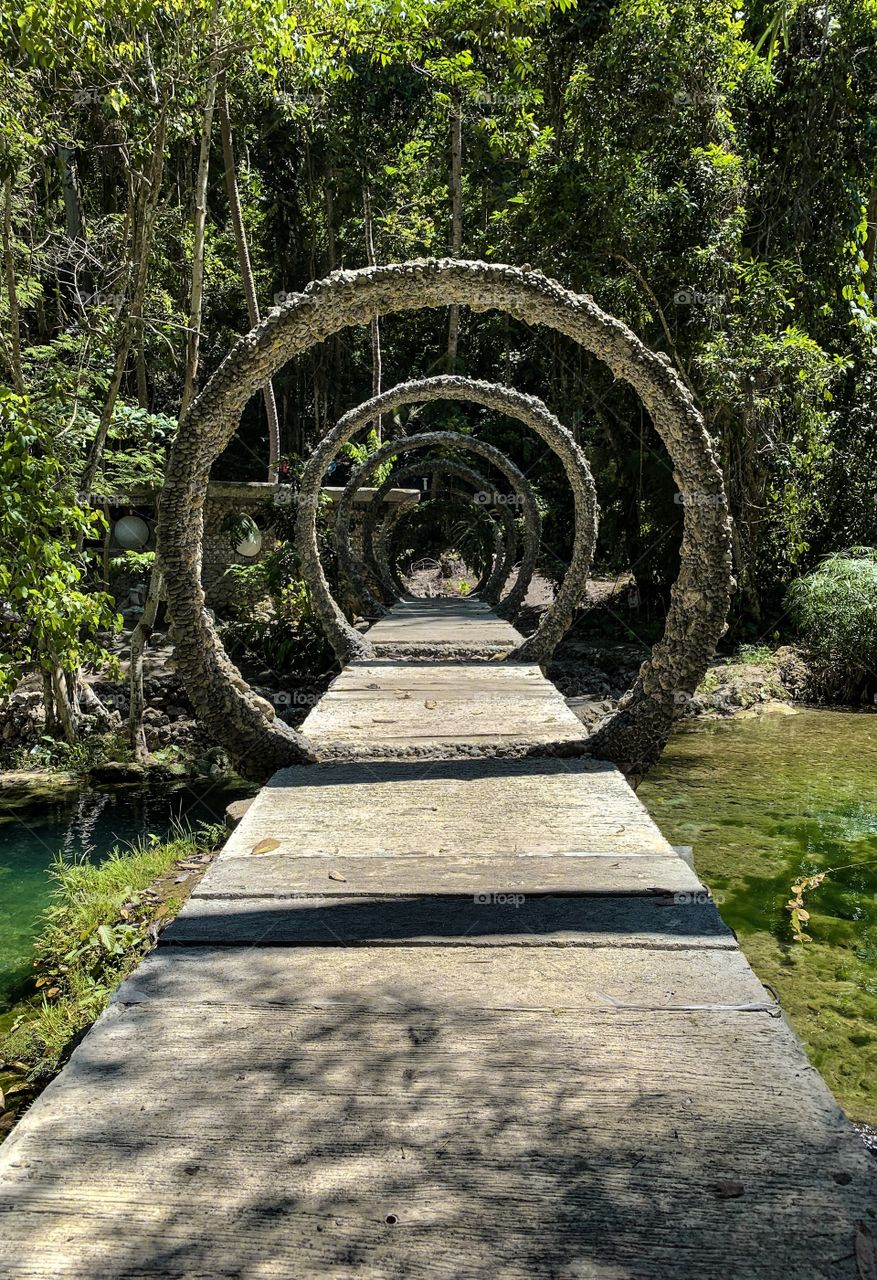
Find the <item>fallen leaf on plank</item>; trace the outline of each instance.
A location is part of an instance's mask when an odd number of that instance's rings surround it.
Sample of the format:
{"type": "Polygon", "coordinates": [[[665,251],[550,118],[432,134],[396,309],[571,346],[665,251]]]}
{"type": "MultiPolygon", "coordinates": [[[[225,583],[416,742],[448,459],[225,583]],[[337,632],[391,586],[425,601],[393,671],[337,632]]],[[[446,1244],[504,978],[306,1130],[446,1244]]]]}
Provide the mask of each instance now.
{"type": "Polygon", "coordinates": [[[266,838],[252,846],[251,853],[255,855],[268,853],[279,848],[281,842],[272,838],[266,838]]]}

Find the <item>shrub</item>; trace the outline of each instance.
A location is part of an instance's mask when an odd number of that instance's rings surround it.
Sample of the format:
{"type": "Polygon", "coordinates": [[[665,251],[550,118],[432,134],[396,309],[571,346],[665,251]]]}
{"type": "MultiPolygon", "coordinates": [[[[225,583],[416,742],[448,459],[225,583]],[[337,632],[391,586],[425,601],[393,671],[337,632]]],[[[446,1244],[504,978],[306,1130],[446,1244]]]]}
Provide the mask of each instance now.
{"type": "Polygon", "coordinates": [[[811,573],[793,582],[787,591],[786,602],[790,617],[807,646],[819,657],[848,671],[864,674],[877,670],[877,548],[855,547],[848,551],[830,555],[811,573]]]}

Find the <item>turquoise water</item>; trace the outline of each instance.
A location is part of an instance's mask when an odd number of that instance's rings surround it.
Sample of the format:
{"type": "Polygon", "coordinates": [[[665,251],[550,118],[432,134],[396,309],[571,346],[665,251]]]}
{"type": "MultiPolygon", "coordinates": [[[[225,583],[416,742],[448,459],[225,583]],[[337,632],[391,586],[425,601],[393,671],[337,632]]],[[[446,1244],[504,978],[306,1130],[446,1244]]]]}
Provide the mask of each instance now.
{"type": "Polygon", "coordinates": [[[48,904],[52,886],[48,870],[59,851],[67,857],[86,856],[98,862],[117,844],[127,844],[153,832],[164,839],[176,820],[191,824],[222,821],[226,804],[243,794],[242,788],[206,782],[197,790],[182,788],[173,792],[83,790],[68,800],[41,806],[39,810],[17,811],[13,816],[0,814],[0,1013],[24,994],[31,967],[33,939],[38,931],[40,914],[48,904]]]}
{"type": "Polygon", "coordinates": [[[693,846],[696,870],[711,889],[724,919],[735,931],[756,972],[775,987],[810,1056],[851,1116],[877,1124],[877,714],[819,710],[746,719],[686,723],[675,735],[660,762],[640,787],[639,794],[671,843],[693,846]],[[787,905],[796,878],[828,871],[825,882],[806,894],[811,942],[793,942],[787,905]]]}

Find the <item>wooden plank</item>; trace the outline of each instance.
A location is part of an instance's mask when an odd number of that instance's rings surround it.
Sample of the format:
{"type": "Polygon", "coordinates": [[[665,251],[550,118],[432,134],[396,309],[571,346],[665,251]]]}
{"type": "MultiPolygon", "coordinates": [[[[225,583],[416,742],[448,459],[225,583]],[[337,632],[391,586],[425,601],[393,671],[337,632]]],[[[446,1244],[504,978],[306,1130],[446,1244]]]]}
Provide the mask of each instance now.
{"type": "Polygon", "coordinates": [[[336,948],[314,949],[198,947],[154,950],[118,991],[113,1000],[126,1005],[158,1000],[203,1006],[240,1004],[297,1007],[348,1006],[365,1009],[427,1008],[450,1012],[517,1010],[609,1011],[652,1008],[686,1010],[698,1007],[776,1006],[738,949],[698,948],[648,952],[613,946],[600,949],[509,949],[501,954],[489,950],[437,947],[426,958],[420,948],[402,944],[392,948],[336,948]]]}
{"type": "Polygon", "coordinates": [[[399,646],[435,649],[444,646],[462,649],[512,649],[522,642],[522,636],[512,626],[479,601],[447,599],[399,603],[369,629],[368,640],[381,651],[399,646]]]}
{"type": "Polygon", "coordinates": [[[737,943],[706,894],[655,896],[547,896],[493,892],[462,897],[316,897],[303,895],[296,898],[191,898],[161,936],[163,945],[232,944],[344,946],[404,943],[422,946],[514,946],[672,948],[706,947],[735,948],[737,943]]]}
{"type": "Polygon", "coordinates": [[[406,854],[476,856],[528,852],[565,855],[569,851],[607,853],[651,853],[672,858],[676,855],[618,770],[604,761],[531,758],[524,760],[478,760],[339,764],[279,770],[261,791],[219,857],[253,857],[253,849],[266,838],[278,840],[278,847],[266,857],[359,853],[383,856],[406,854]]]}
{"type": "MultiPolygon", "coordinates": [[[[431,969],[409,953],[381,951],[372,962],[397,966],[383,973],[383,1004],[364,995],[380,985],[362,955],[343,951],[300,955],[300,981],[266,982],[266,963],[291,958],[281,950],[257,952],[263,967],[249,974],[250,952],[213,953],[204,969],[210,995],[190,971],[186,990],[109,1011],[0,1151],[0,1274],[7,1280],[157,1276],[205,1280],[306,1277],[553,1278],[684,1280],[730,1275],[736,1280],[855,1280],[853,1242],[859,1221],[873,1221],[874,1165],[781,1019],[756,1011],[561,1007],[528,1009],[432,1002],[431,969]],[[806,1256],[802,1260],[801,1203],[807,1204],[806,1256]],[[334,979],[339,962],[353,991],[334,979]]],[[[533,954],[548,979],[547,961],[598,965],[555,982],[596,991],[636,955],[533,954]]],[[[480,956],[482,991],[502,987],[507,956],[480,956]]],[[[683,999],[715,992],[707,982],[697,990],[682,956],[661,956],[684,986],[683,999]]],[[[181,974],[188,952],[155,957],[168,974],[181,974]]]]}
{"type": "Polygon", "coordinates": [[[345,896],[368,894],[390,897],[406,893],[445,894],[496,892],[537,894],[554,892],[607,893],[643,892],[698,893],[704,889],[694,871],[679,856],[663,857],[647,854],[588,854],[500,856],[475,858],[464,855],[398,855],[394,857],[352,856],[348,854],[302,857],[291,854],[254,858],[220,857],[196,889],[197,897],[283,897],[303,893],[345,896]]]}

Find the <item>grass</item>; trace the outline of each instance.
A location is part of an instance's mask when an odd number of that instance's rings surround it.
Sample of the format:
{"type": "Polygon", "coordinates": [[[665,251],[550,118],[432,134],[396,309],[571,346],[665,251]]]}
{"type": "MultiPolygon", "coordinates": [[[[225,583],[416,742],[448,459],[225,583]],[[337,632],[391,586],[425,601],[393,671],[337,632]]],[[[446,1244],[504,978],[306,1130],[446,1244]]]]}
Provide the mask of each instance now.
{"type": "Polygon", "coordinates": [[[116,987],[133,970],[153,944],[160,924],[175,914],[182,902],[175,881],[179,864],[202,856],[218,846],[223,828],[203,824],[195,831],[180,827],[166,843],[151,835],[126,850],[116,849],[100,864],[58,859],[50,871],[56,883],[53,904],[46,910],[44,927],[35,944],[35,995],[0,1039],[0,1132],[9,1129],[19,1109],[56,1074],[79,1037],[103,1011],[116,987]]]}

